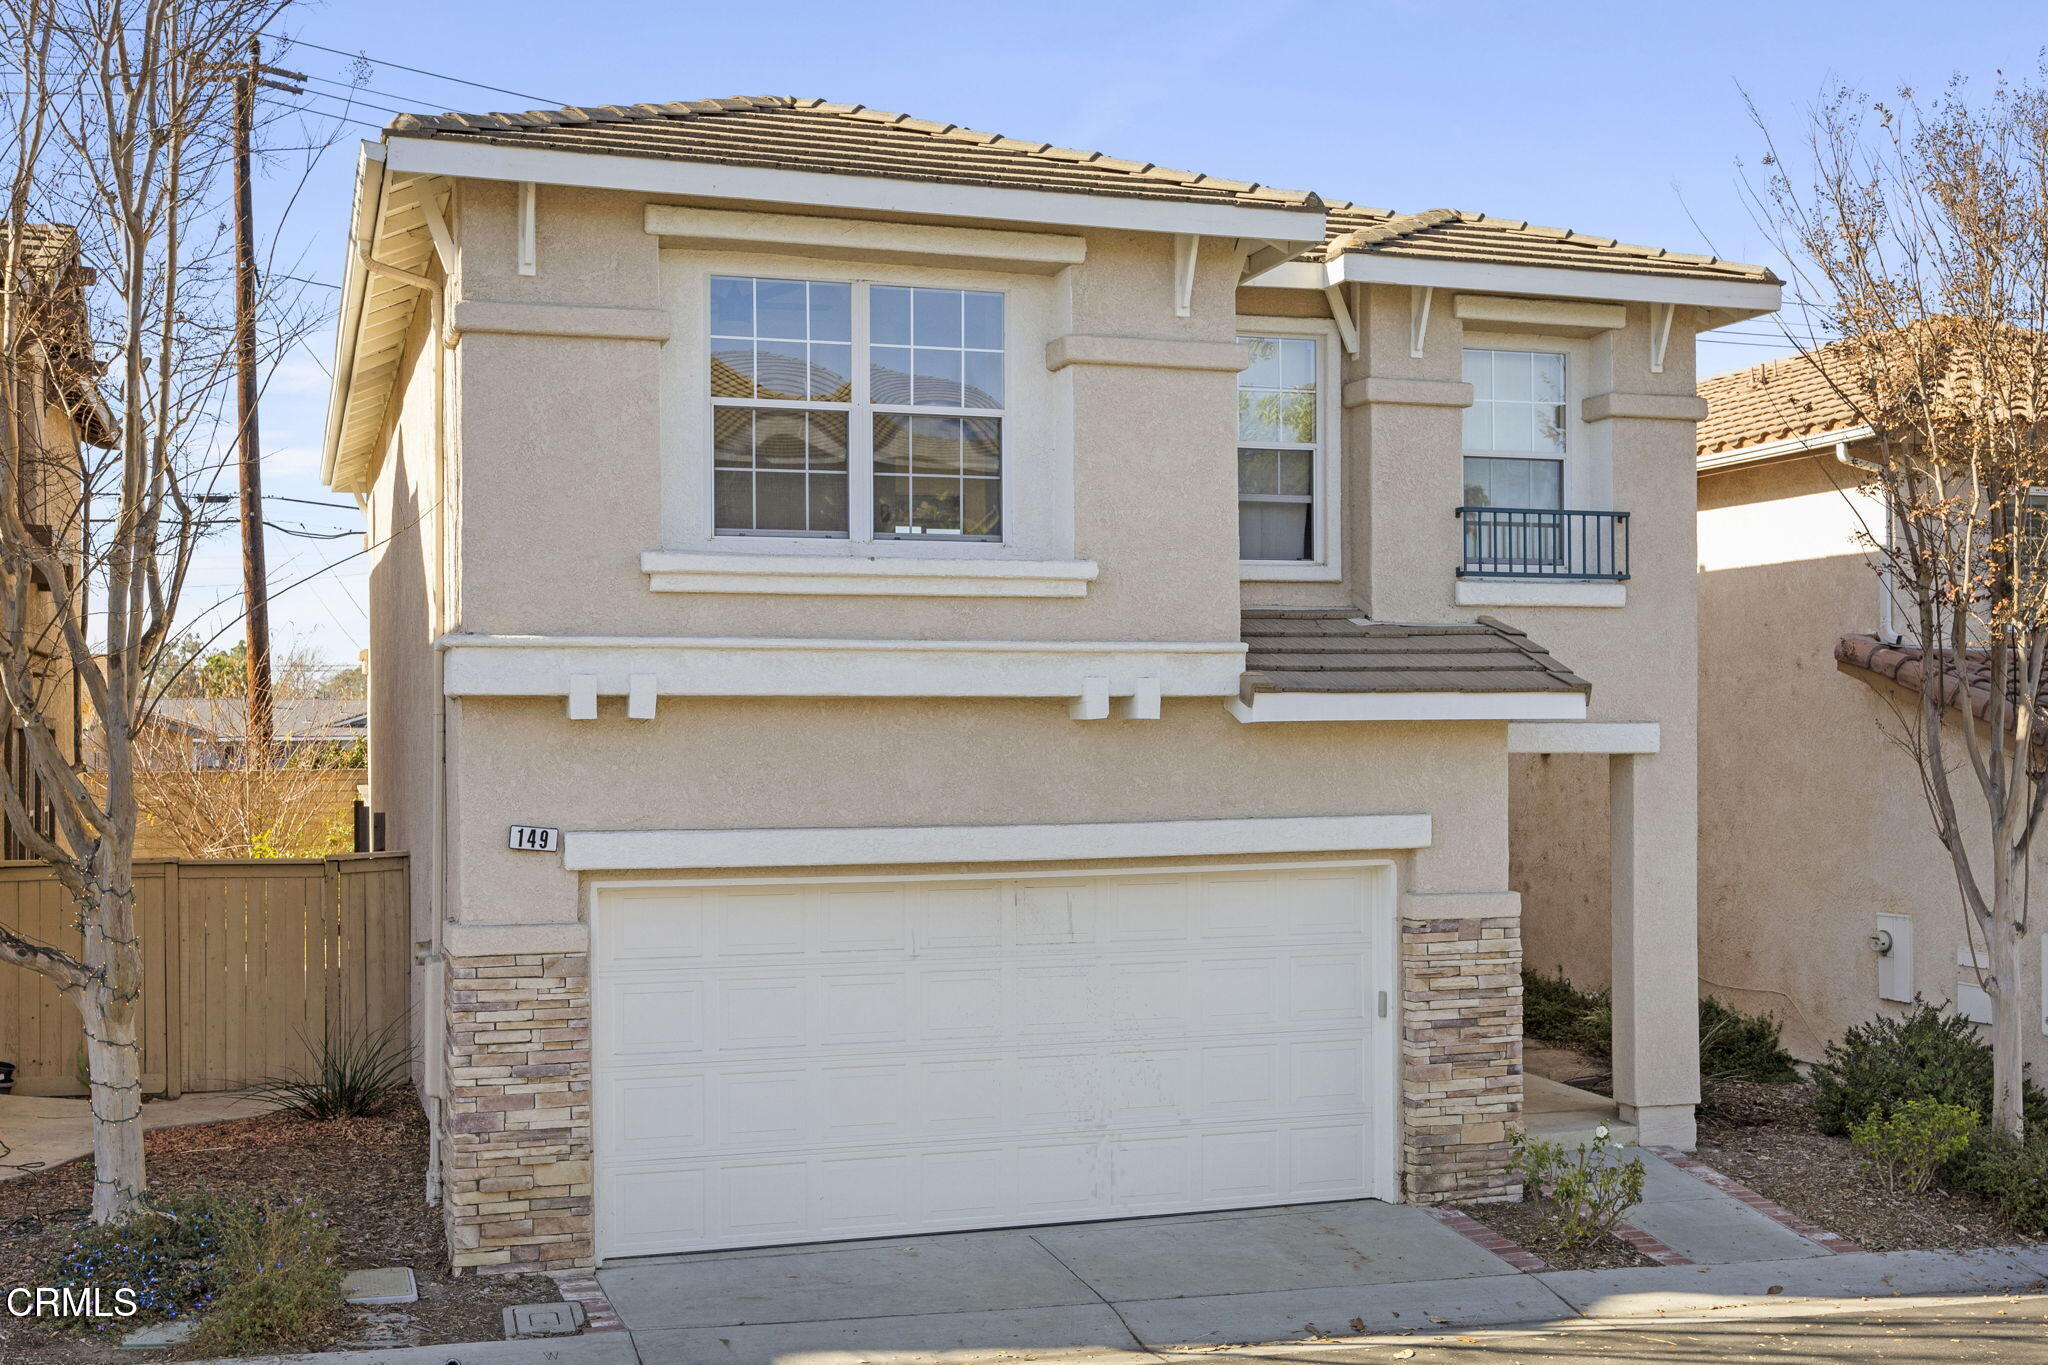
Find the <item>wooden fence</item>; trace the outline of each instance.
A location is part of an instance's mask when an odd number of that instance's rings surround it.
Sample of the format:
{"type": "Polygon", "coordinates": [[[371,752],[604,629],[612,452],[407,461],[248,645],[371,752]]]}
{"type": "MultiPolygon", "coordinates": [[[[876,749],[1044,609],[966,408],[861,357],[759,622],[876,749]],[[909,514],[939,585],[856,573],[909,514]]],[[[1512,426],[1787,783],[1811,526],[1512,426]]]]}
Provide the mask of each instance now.
{"type": "MultiPolygon", "coordinates": [[[[404,854],[366,854],[317,859],[138,861],[135,873],[145,978],[143,993],[144,1088],[152,1093],[238,1089],[307,1064],[326,1024],[384,1026],[408,1008],[410,937],[407,859],[404,854]]],[[[16,1094],[83,1094],[77,1075],[83,1042],[79,1010],[48,979],[14,966],[0,965],[0,1060],[17,1064],[16,1094]]],[[[45,867],[16,863],[0,865],[0,922],[32,938],[77,951],[76,907],[45,867]]]]}

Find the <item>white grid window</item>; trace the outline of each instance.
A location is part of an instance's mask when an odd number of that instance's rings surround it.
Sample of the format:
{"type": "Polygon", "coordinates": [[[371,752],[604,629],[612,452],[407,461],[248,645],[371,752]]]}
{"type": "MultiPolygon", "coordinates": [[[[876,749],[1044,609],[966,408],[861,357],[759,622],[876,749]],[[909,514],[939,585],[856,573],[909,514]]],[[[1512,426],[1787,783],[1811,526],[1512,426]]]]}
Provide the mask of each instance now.
{"type": "Polygon", "coordinates": [[[715,530],[718,535],[803,536],[883,540],[942,536],[983,542],[1002,539],[1002,454],[1005,346],[1003,294],[992,292],[714,276],[711,280],[710,393],[713,405],[715,530]]]}
{"type": "Polygon", "coordinates": [[[1566,452],[1566,358],[1563,354],[1509,350],[1466,349],[1463,353],[1463,378],[1473,386],[1474,402],[1464,413],[1464,503],[1469,506],[1529,509],[1562,509],[1566,452]]]}
{"type": "Polygon", "coordinates": [[[1251,364],[1238,375],[1238,475],[1241,560],[1312,562],[1316,556],[1316,507],[1321,456],[1318,413],[1319,342],[1307,337],[1241,336],[1238,343],[1248,351],[1251,364]]]}

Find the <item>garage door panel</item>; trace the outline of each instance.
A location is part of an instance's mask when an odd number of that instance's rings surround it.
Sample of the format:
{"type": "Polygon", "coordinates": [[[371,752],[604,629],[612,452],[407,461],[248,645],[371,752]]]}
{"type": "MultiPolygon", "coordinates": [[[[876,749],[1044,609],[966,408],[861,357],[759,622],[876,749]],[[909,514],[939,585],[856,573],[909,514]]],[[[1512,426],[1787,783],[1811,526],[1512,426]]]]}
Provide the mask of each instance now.
{"type": "Polygon", "coordinates": [[[1368,1015],[1376,965],[1375,870],[1351,867],[1334,874],[1188,874],[844,887],[708,888],[603,901],[598,912],[596,1090],[601,1254],[617,1256],[1381,1193],[1389,1157],[1374,1146],[1386,1025],[1368,1015]],[[632,923],[644,917],[694,924],[680,932],[632,923]]]}

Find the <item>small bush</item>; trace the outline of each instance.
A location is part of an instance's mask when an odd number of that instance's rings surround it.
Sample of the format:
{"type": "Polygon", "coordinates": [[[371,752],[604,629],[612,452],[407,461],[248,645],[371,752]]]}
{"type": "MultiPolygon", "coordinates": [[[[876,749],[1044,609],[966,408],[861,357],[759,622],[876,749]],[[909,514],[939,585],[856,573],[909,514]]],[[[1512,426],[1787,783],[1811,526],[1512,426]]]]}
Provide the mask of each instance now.
{"type": "MultiPolygon", "coordinates": [[[[1916,1098],[1962,1106],[1988,1121],[1992,1103],[1992,1066],[1990,1049],[1978,1036],[1976,1024],[1941,1007],[1919,1002],[1904,1018],[1884,1016],[1847,1030],[1841,1040],[1828,1046],[1824,1059],[1813,1068],[1815,1114],[1823,1132],[1846,1135],[1853,1124],[1875,1112],[1886,1117],[1916,1098]]],[[[2048,1124],[2048,1100],[2030,1083],[2024,1088],[2028,1127],[2048,1124]]]]}
{"type": "Polygon", "coordinates": [[[312,1120],[372,1116],[384,1111],[409,1077],[411,1052],[407,1017],[402,1016],[375,1030],[365,1023],[336,1028],[329,1021],[317,1046],[300,1032],[314,1058],[314,1069],[266,1079],[252,1092],[282,1108],[312,1120]]]}
{"type": "Polygon", "coordinates": [[[1552,976],[1526,967],[1522,973],[1524,1030],[1527,1036],[1604,1059],[1611,1056],[1612,1017],[1609,993],[1579,991],[1563,974],[1552,976]]]}
{"type": "Polygon", "coordinates": [[[1888,1192],[1918,1194],[1926,1192],[1939,1168],[1963,1152],[1981,1121],[1976,1112],[1965,1106],[1915,1098],[1888,1115],[1874,1111],[1850,1128],[1850,1138],[1855,1147],[1868,1159],[1888,1192]]]}
{"type": "Polygon", "coordinates": [[[189,1316],[206,1308],[223,1282],[216,1261],[223,1225],[233,1217],[232,1205],[211,1197],[162,1198],[126,1219],[83,1229],[69,1248],[46,1268],[40,1283],[72,1289],[100,1288],[105,1296],[120,1286],[135,1290],[139,1310],[133,1319],[120,1320],[127,1325],[189,1316]]]}
{"type": "Polygon", "coordinates": [[[1999,1212],[2021,1236],[2048,1237],[2048,1134],[2037,1132],[2023,1143],[1988,1125],[1978,1126],[1960,1152],[1950,1159],[1942,1172],[1947,1183],[1980,1198],[1999,1212]]]}
{"type": "Polygon", "coordinates": [[[1514,1148],[1513,1169],[1523,1178],[1525,1199],[1541,1203],[1562,1247],[1571,1247],[1607,1233],[1625,1210],[1641,1200],[1646,1172],[1641,1158],[1618,1161],[1619,1146],[1604,1125],[1596,1129],[1595,1140],[1569,1151],[1560,1144],[1533,1139],[1521,1128],[1510,1131],[1514,1148]]]}
{"type": "Polygon", "coordinates": [[[223,1283],[190,1343],[200,1355],[231,1355],[282,1350],[315,1350],[324,1345],[343,1308],[333,1229],[300,1199],[266,1204],[239,1206],[238,1215],[224,1224],[217,1248],[223,1283]]]}
{"type": "Polygon", "coordinates": [[[1767,1083],[1790,1083],[1800,1079],[1793,1057],[1782,1047],[1780,1022],[1767,1014],[1747,1015],[1710,996],[1702,996],[1699,1003],[1701,1077],[1706,1080],[1732,1080],[1767,1083]]]}

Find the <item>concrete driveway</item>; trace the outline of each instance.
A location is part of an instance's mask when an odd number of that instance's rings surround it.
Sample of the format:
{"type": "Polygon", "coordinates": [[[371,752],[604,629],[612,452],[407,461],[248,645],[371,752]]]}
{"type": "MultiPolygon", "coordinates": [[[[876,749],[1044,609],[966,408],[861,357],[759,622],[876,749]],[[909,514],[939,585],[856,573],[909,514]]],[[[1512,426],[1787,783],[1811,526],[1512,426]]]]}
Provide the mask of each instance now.
{"type": "Polygon", "coordinates": [[[837,1365],[885,1356],[894,1365],[952,1360],[1155,1360],[1154,1350],[1295,1339],[1361,1322],[1376,1332],[1459,1322],[1535,1321],[1549,1317],[1558,1304],[1537,1282],[1417,1208],[1362,1201],[1121,1221],[613,1262],[597,1276],[645,1360],[740,1363],[800,1359],[807,1365],[837,1365]]]}

